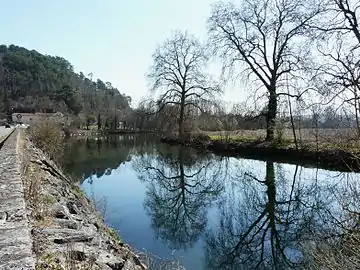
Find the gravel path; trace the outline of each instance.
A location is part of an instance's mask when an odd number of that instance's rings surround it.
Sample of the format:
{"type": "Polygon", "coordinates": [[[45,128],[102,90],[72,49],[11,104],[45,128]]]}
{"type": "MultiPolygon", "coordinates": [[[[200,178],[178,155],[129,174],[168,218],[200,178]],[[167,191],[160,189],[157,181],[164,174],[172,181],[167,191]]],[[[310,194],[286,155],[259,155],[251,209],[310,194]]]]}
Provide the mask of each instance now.
{"type": "MultiPolygon", "coordinates": [[[[25,202],[24,197],[24,189],[20,172],[20,163],[18,149],[19,131],[15,131],[5,143],[0,151],[0,269],[4,270],[11,269],[35,269],[35,258],[32,252],[32,241],[30,235],[30,230],[28,222],[25,202]]],[[[1,129],[2,135],[6,136],[12,129],[1,129]]]]}

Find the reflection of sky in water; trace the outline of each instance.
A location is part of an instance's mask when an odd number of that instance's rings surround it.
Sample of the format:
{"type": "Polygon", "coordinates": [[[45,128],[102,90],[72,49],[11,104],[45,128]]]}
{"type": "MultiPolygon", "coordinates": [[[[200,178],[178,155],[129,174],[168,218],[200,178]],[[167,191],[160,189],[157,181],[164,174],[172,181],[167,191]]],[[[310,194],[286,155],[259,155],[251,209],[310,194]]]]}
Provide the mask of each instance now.
{"type": "MultiPolygon", "coordinates": [[[[175,258],[185,265],[187,269],[203,269],[205,257],[204,240],[204,234],[201,235],[194,245],[185,249],[173,250],[162,239],[156,239],[151,218],[144,209],[144,205],[150,185],[156,182],[142,181],[138,178],[141,171],[139,167],[139,156],[133,156],[131,160],[122,164],[109,175],[104,175],[99,178],[92,176],[93,184],[88,183],[89,178],[83,182],[83,187],[86,193],[99,199],[106,198],[106,222],[117,230],[124,241],[139,250],[145,250],[163,258],[175,258]]],[[[234,227],[239,228],[239,224],[245,228],[254,220],[266,203],[266,195],[267,187],[263,184],[243,175],[247,173],[259,180],[264,181],[266,176],[266,162],[231,158],[220,161],[212,160],[211,166],[207,167],[206,172],[202,172],[202,177],[206,177],[209,182],[221,180],[225,190],[208,206],[206,215],[208,219],[205,231],[217,233],[222,210],[235,214],[231,222],[234,227]],[[220,167],[220,173],[215,173],[220,167]],[[215,174],[217,179],[212,179],[215,174]],[[229,209],[233,209],[232,213],[229,209]]],[[[316,205],[322,210],[323,206],[335,216],[343,215],[338,203],[340,194],[344,198],[348,196],[349,185],[354,185],[354,180],[359,179],[357,174],[333,172],[311,168],[298,167],[294,186],[292,186],[296,165],[274,164],[276,191],[276,200],[285,200],[289,198],[289,194],[302,201],[298,214],[291,213],[295,221],[287,227],[287,233],[296,234],[297,226],[303,222],[301,214],[309,214],[311,210],[303,210],[308,207],[316,205]]],[[[302,254],[291,238],[284,251],[291,261],[301,261],[302,254]]],[[[329,216],[316,216],[312,221],[314,226],[313,231],[317,231],[315,227],[331,229],[332,224],[329,223],[329,216]]],[[[200,169],[185,167],[186,175],[195,174],[200,169]]],[[[170,175],[173,171],[166,167],[166,163],[162,163],[162,173],[170,175]]],[[[153,166],[159,165],[156,161],[151,159],[151,155],[145,155],[153,166]]],[[[142,170],[143,177],[147,177],[152,173],[142,170]]],[[[277,228],[282,231],[285,227],[280,221],[277,228]]],[[[270,242],[264,243],[265,249],[270,249],[270,242]]],[[[196,183],[197,178],[187,179],[191,183],[196,183]]],[[[282,204],[277,209],[286,210],[282,204]]]]}

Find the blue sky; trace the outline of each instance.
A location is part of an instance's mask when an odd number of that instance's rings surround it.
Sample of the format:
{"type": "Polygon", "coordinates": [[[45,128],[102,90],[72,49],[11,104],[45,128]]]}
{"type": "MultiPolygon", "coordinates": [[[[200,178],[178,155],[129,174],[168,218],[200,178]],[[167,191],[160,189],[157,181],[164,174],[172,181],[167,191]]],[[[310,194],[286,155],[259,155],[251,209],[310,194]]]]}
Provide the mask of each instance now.
{"type": "MultiPolygon", "coordinates": [[[[151,56],[157,45],[169,36],[174,29],[186,30],[204,40],[206,36],[206,21],[210,13],[213,0],[184,0],[180,1],[170,0],[101,0],[31,0],[0,0],[1,7],[0,26],[0,44],[13,44],[36,50],[42,53],[61,56],[70,61],[77,72],[82,71],[86,74],[92,72],[95,78],[99,78],[105,81],[109,81],[121,91],[133,97],[135,103],[143,96],[147,94],[148,89],[145,74],[151,64],[151,56]]],[[[231,91],[227,91],[225,96],[227,100],[235,100],[231,91]]]]}

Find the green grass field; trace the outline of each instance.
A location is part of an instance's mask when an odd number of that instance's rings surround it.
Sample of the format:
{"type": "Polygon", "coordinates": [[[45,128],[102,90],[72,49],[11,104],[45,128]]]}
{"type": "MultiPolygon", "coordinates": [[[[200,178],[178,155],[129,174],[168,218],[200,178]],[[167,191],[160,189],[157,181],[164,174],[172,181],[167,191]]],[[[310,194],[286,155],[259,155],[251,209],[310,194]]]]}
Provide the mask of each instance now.
{"type": "MultiPolygon", "coordinates": [[[[300,148],[334,149],[339,149],[357,153],[360,152],[360,142],[355,129],[302,129],[301,131],[297,130],[296,135],[299,147],[300,148]]],[[[243,142],[252,142],[265,140],[266,134],[266,130],[261,129],[257,130],[239,130],[227,132],[225,131],[213,132],[207,131],[203,132],[208,135],[213,140],[223,140],[236,143],[243,142]]],[[[275,142],[284,147],[291,147],[295,146],[293,133],[291,129],[283,129],[281,136],[277,131],[275,134],[275,142]]]]}

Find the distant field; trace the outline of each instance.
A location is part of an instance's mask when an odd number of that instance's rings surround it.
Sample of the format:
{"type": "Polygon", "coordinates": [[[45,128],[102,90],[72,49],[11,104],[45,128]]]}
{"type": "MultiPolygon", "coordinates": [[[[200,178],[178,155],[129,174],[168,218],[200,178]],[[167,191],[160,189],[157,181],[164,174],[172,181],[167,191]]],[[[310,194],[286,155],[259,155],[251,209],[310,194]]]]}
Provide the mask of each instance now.
{"type": "MultiPolygon", "coordinates": [[[[357,134],[356,129],[318,129],[316,132],[316,129],[302,129],[301,131],[297,130],[296,133],[297,139],[306,142],[315,142],[317,137],[319,142],[345,142],[357,140],[357,134]]],[[[230,139],[239,140],[252,140],[265,139],[266,135],[266,130],[262,129],[257,130],[238,130],[229,132],[219,131],[214,132],[210,131],[204,132],[211,137],[215,138],[219,138],[223,137],[227,135],[230,136],[230,139]]],[[[283,139],[287,141],[293,141],[293,133],[291,129],[283,129],[283,139]]]]}

